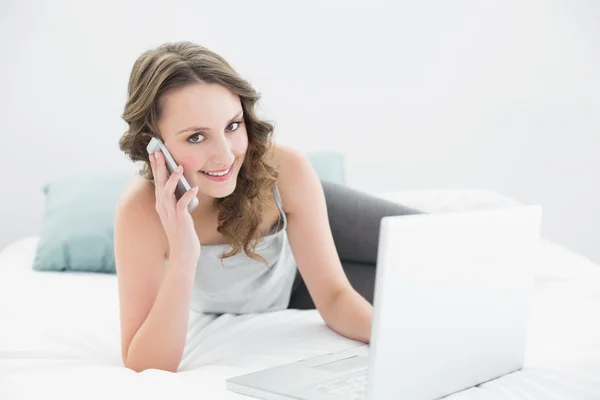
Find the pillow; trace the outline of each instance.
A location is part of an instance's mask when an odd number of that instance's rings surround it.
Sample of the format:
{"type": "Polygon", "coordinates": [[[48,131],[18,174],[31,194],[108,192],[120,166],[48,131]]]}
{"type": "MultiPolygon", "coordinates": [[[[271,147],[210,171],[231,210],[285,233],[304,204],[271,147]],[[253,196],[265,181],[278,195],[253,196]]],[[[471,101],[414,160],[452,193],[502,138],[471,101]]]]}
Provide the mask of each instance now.
{"type": "Polygon", "coordinates": [[[439,213],[463,211],[511,207],[521,205],[522,203],[513,198],[492,190],[484,189],[422,189],[416,190],[399,190],[392,192],[384,192],[370,193],[376,196],[387,200],[395,202],[430,213],[439,213]]]}
{"type": "MultiPolygon", "coordinates": [[[[41,231],[32,268],[38,271],[68,271],[106,273],[115,273],[116,269],[114,257],[114,221],[118,199],[132,177],[132,174],[120,173],[79,175],[53,180],[45,184],[42,189],[45,197],[45,208],[41,231]]],[[[345,183],[344,158],[341,153],[307,153],[308,158],[321,179],[341,184],[345,183]]]]}
{"type": "Polygon", "coordinates": [[[318,153],[313,153],[307,154],[307,157],[321,179],[322,180],[340,184],[346,184],[344,157],[342,153],[328,152],[320,152],[318,153]]]}
{"type": "Polygon", "coordinates": [[[42,187],[45,197],[45,209],[40,236],[32,269],[40,271],[73,271],[111,273],[115,272],[113,245],[113,227],[117,201],[132,175],[128,174],[88,174],[53,180],[42,187]]]}

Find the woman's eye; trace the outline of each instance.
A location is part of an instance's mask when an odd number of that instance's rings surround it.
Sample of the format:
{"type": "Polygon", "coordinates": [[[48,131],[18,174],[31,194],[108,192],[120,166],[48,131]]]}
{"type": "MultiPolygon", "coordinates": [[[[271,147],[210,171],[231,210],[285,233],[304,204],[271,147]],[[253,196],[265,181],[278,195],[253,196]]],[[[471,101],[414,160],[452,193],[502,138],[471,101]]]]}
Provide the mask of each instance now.
{"type": "Polygon", "coordinates": [[[235,131],[240,128],[238,127],[241,125],[241,121],[234,121],[236,122],[232,122],[229,126],[228,129],[231,131],[235,131]],[[235,129],[230,128],[234,125],[237,125],[235,129]]]}
{"type": "MultiPolygon", "coordinates": [[[[199,143],[205,140],[206,138],[204,134],[198,133],[196,133],[188,137],[188,142],[193,143],[199,143]]],[[[237,131],[242,123],[242,121],[234,121],[226,128],[230,131],[237,131]]]]}
{"type": "Polygon", "coordinates": [[[200,143],[200,142],[204,141],[205,138],[204,135],[197,133],[195,133],[188,138],[188,141],[192,143],[200,143]]]}

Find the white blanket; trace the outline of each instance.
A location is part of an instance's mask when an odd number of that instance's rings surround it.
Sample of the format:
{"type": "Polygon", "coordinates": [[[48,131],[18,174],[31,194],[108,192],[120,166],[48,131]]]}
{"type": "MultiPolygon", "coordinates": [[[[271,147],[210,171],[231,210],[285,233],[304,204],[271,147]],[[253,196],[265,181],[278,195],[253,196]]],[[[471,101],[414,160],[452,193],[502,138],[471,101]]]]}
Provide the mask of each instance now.
{"type": "MultiPolygon", "coordinates": [[[[157,370],[147,370],[138,374],[123,367],[121,362],[117,281],[115,275],[37,272],[31,268],[38,236],[31,236],[15,242],[0,254],[0,399],[39,399],[46,398],[77,399],[249,399],[225,390],[225,378],[337,350],[356,346],[360,343],[344,338],[328,328],[316,311],[287,310],[275,313],[235,316],[226,314],[218,317],[191,312],[184,356],[178,374],[157,370]]],[[[544,239],[541,263],[538,268],[529,329],[525,366],[522,370],[453,395],[448,399],[600,399],[600,268],[588,260],[544,239]]]]}

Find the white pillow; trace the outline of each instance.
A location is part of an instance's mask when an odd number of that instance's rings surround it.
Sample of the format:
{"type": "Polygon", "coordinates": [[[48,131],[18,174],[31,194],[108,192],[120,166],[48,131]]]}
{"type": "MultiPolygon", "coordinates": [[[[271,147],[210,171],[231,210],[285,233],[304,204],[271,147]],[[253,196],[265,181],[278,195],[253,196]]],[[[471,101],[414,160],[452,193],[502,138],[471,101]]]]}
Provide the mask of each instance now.
{"type": "Polygon", "coordinates": [[[424,190],[404,190],[389,192],[370,192],[372,195],[429,213],[435,213],[450,212],[483,209],[504,208],[522,204],[514,199],[494,191],[481,189],[426,189],[424,190]]]}

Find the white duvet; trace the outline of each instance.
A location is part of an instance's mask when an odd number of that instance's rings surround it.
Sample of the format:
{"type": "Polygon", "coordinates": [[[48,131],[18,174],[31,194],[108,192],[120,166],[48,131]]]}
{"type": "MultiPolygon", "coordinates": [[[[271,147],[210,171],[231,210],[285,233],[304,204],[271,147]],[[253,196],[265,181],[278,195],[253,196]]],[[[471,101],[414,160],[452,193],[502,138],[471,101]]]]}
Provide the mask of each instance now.
{"type": "MultiPolygon", "coordinates": [[[[175,374],[157,370],[147,370],[138,374],[123,367],[120,356],[119,312],[116,275],[38,272],[31,269],[38,236],[18,240],[0,253],[0,399],[41,399],[46,398],[77,399],[249,399],[225,390],[225,378],[337,350],[356,346],[360,343],[344,338],[328,328],[316,311],[287,310],[273,313],[236,316],[226,314],[219,317],[191,312],[186,346],[179,372],[175,374]]],[[[585,258],[546,240],[542,240],[542,257],[538,267],[532,306],[525,365],[523,370],[453,395],[448,399],[600,399],[600,268],[585,258]]],[[[439,204],[420,201],[410,193],[382,195],[428,211],[445,211],[439,204]]],[[[482,203],[466,205],[474,209],[505,204],[481,191],[482,203]]],[[[460,202],[449,208],[458,209],[466,206],[461,201],[464,191],[451,198],[460,202]]],[[[430,192],[425,199],[431,200],[436,193],[430,192]]]]}

